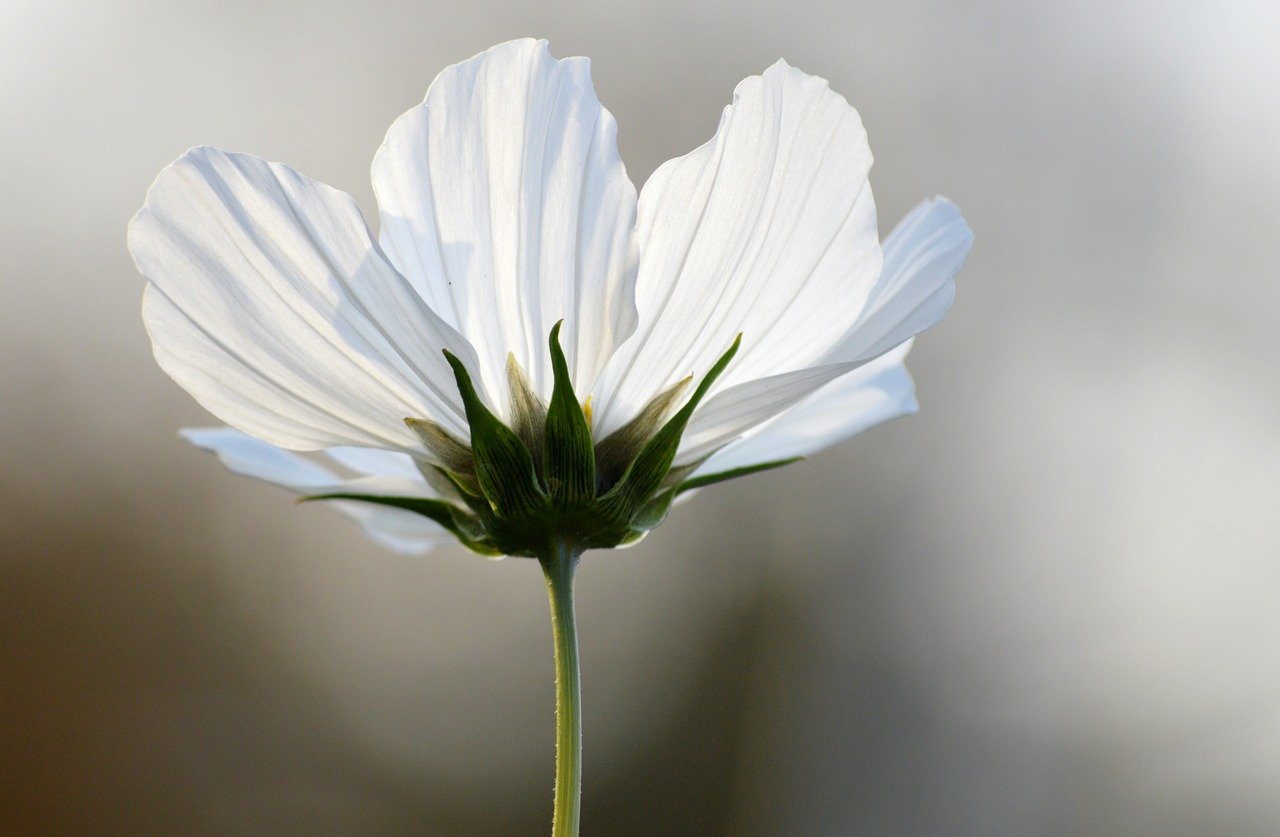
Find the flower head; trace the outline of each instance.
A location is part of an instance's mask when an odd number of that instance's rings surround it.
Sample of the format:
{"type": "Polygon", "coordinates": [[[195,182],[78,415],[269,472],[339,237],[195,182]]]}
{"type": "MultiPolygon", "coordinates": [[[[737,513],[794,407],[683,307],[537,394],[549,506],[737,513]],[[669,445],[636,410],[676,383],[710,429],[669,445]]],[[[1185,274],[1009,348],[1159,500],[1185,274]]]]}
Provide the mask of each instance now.
{"type": "Polygon", "coordinates": [[[422,103],[394,122],[372,165],[381,226],[375,239],[352,198],[276,163],[212,148],[194,148],[161,172],[130,228],[129,247],[148,283],[142,308],[158,363],[205,407],[232,427],[184,432],[235,471],[338,502],[381,542],[417,551],[453,538],[484,554],[538,554],[549,538],[587,549],[631,543],[660,521],[677,496],[712,482],[795,460],[915,407],[912,382],[902,363],[912,337],[945,314],[972,237],[955,206],[940,197],[919,205],[880,246],[868,174],[872,159],[858,114],[824,82],[780,62],[739,85],[710,142],[658,168],[638,196],[617,154],[615,120],[595,99],[586,58],[552,59],[543,41],[504,43],[440,73],[422,103]],[[290,451],[325,451],[327,466],[290,451]]]}

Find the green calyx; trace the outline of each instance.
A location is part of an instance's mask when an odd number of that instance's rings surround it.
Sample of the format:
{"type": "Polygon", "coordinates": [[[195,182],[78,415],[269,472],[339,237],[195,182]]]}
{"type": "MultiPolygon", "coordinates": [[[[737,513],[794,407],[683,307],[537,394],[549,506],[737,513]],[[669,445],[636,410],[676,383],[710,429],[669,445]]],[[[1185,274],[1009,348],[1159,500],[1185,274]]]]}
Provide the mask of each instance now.
{"type": "Polygon", "coordinates": [[[687,490],[796,461],[791,459],[685,480],[691,468],[672,469],[680,440],[695,409],[738,350],[740,336],[706,374],[680,410],[667,417],[690,381],[686,380],[656,396],[635,419],[598,443],[593,441],[588,414],[573,389],[559,337],[560,323],[551,330],[549,344],[553,374],[553,395],[546,406],[529,387],[514,357],[508,363],[508,381],[512,395],[513,428],[497,418],[481,400],[462,361],[446,351],[465,409],[471,437],[469,445],[431,421],[408,417],[405,422],[416,432],[436,464],[422,467],[429,481],[450,500],[351,494],[316,495],[302,499],[349,499],[382,504],[422,514],[452,532],[463,545],[481,554],[539,557],[551,554],[559,544],[577,551],[622,546],[636,541],[663,520],[676,496],[687,490]]]}

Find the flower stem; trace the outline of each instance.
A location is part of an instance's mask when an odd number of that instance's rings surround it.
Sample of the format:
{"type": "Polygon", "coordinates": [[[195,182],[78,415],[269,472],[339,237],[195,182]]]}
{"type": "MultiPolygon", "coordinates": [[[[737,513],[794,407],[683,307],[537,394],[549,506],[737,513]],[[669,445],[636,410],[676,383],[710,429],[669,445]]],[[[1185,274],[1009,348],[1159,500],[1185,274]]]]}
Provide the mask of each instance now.
{"type": "Polygon", "coordinates": [[[553,837],[577,837],[579,829],[581,785],[581,713],[579,660],[573,598],[573,577],[581,551],[564,544],[557,544],[550,554],[540,559],[549,595],[555,649],[557,725],[556,768],[553,837]]]}

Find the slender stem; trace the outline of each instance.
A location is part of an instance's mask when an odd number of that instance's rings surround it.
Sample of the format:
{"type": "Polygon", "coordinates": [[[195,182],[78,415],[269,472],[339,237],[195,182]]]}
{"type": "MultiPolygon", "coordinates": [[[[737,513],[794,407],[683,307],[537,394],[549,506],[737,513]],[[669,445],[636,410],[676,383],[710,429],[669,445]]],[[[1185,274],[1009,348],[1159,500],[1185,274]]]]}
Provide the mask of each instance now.
{"type": "Polygon", "coordinates": [[[579,660],[573,598],[573,579],[580,552],[564,544],[558,544],[552,553],[541,559],[550,602],[555,652],[557,724],[555,798],[552,837],[577,837],[579,831],[581,784],[581,713],[579,660]]]}

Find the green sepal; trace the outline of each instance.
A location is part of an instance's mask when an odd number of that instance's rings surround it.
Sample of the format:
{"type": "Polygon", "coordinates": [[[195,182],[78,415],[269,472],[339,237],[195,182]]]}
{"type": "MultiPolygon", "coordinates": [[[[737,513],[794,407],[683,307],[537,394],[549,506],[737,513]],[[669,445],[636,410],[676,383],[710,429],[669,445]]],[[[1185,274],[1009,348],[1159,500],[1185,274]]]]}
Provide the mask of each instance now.
{"type": "Polygon", "coordinates": [[[602,489],[607,490],[612,487],[670,414],[672,408],[692,380],[692,376],[688,376],[654,396],[635,417],[596,445],[595,453],[598,477],[602,482],[602,489]]]}
{"type": "MultiPolygon", "coordinates": [[[[456,474],[452,477],[446,475],[448,471],[441,466],[424,460],[415,456],[414,463],[418,471],[435,494],[447,501],[462,501],[465,493],[459,489],[459,479],[456,474]]],[[[467,493],[479,496],[479,489],[473,473],[465,479],[465,484],[469,487],[467,493]]]]}
{"type": "Polygon", "coordinates": [[[488,500],[480,493],[473,477],[469,479],[441,467],[432,466],[435,472],[443,479],[482,522],[493,515],[493,509],[488,500]]]}
{"type": "Polygon", "coordinates": [[[741,342],[740,333],[729,348],[706,374],[688,401],[648,442],[627,468],[618,482],[601,500],[601,506],[607,513],[630,519],[659,490],[672,465],[685,429],[694,411],[704,396],[735,355],[741,342]]]}
{"type": "Polygon", "coordinates": [[[645,538],[649,530],[630,529],[620,539],[615,546],[617,548],[632,546],[645,538]]]}
{"type": "Polygon", "coordinates": [[[543,430],[546,420],[546,407],[531,387],[523,370],[513,354],[509,352],[507,360],[507,378],[511,401],[512,419],[512,428],[529,449],[536,468],[541,467],[542,459],[543,430]]]}
{"type": "Polygon", "coordinates": [[[311,496],[303,499],[338,499],[372,502],[425,515],[455,535],[462,544],[483,555],[545,556],[551,548],[591,549],[621,546],[636,542],[665,519],[677,497],[686,491],[797,461],[786,459],[689,478],[712,454],[673,468],[682,438],[694,413],[739,350],[741,334],[704,375],[687,401],[668,418],[693,378],[679,382],[651,399],[636,418],[598,445],[593,444],[588,414],[574,391],[567,361],[560,344],[561,322],[550,331],[549,347],[554,381],[550,401],[545,407],[511,355],[508,359],[508,384],[511,388],[513,428],[502,421],[483,403],[463,363],[448,351],[444,353],[453,370],[470,430],[470,446],[434,422],[407,418],[435,462],[419,462],[426,480],[449,500],[342,493],[311,496]]]}
{"type": "Polygon", "coordinates": [[[431,420],[406,417],[403,422],[416,434],[433,457],[445,467],[455,472],[472,473],[474,469],[472,452],[466,443],[459,439],[440,424],[431,420]]]}
{"type": "Polygon", "coordinates": [[[676,487],[705,463],[716,451],[712,451],[699,458],[681,465],[670,468],[661,485],[660,490],[676,487]]]}
{"type": "Polygon", "coordinates": [[[543,473],[548,491],[556,504],[561,507],[584,503],[594,498],[596,477],[595,460],[590,428],[572,385],[566,360],[559,342],[562,320],[554,326],[550,333],[549,344],[554,380],[552,396],[547,409],[543,445],[543,473]]]}
{"type": "Polygon", "coordinates": [[[418,514],[431,519],[451,533],[466,547],[479,554],[489,557],[499,556],[503,553],[487,543],[483,536],[482,529],[478,522],[470,518],[458,508],[447,502],[430,498],[375,495],[339,492],[304,496],[298,498],[298,503],[321,500],[348,500],[366,502],[400,509],[418,514]]]}
{"type": "Polygon", "coordinates": [[[736,468],[699,476],[680,482],[675,489],[676,496],[691,490],[700,488],[741,477],[774,469],[800,461],[805,458],[797,456],[789,458],[736,468]]]}
{"type": "Polygon", "coordinates": [[[409,417],[404,419],[405,423],[417,436],[441,468],[455,475],[457,479],[467,486],[470,493],[475,494],[479,492],[479,487],[476,481],[474,458],[470,447],[438,423],[433,421],[409,417]]]}
{"type": "Polygon", "coordinates": [[[632,530],[640,532],[647,532],[661,524],[667,516],[675,498],[679,492],[675,487],[661,492],[642,507],[631,519],[630,526],[632,530]]]}
{"type": "Polygon", "coordinates": [[[524,442],[486,407],[476,392],[466,368],[458,358],[446,350],[444,354],[453,369],[458,389],[464,404],[471,435],[471,448],[475,463],[477,483],[498,517],[509,518],[522,516],[545,504],[546,496],[538,483],[531,454],[524,442]]]}

